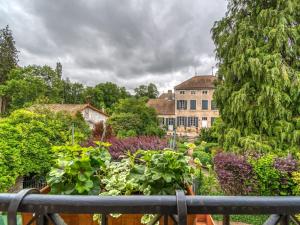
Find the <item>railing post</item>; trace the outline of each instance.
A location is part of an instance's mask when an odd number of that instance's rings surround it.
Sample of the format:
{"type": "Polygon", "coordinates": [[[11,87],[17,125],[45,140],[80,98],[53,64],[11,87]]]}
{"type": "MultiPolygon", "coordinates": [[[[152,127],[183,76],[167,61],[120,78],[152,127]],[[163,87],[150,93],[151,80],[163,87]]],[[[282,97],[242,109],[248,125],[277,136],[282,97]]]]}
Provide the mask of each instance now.
{"type": "Polygon", "coordinates": [[[107,225],[107,215],[106,214],[102,214],[101,219],[101,225],[107,225]]]}
{"type": "Polygon", "coordinates": [[[34,193],[40,193],[38,189],[34,189],[35,188],[31,189],[24,189],[17,193],[15,197],[13,198],[9,204],[8,211],[8,218],[7,216],[8,225],[17,225],[17,213],[19,206],[26,195],[34,193]]]}
{"type": "Polygon", "coordinates": [[[223,215],[223,225],[230,225],[230,215],[223,215]]]}
{"type": "Polygon", "coordinates": [[[187,225],[187,208],[185,195],[183,191],[181,190],[177,190],[176,192],[177,206],[178,224],[179,225],[187,225]]]}
{"type": "Polygon", "coordinates": [[[168,214],[164,215],[164,225],[168,225],[168,215],[166,215],[168,214]]]}
{"type": "Polygon", "coordinates": [[[287,215],[282,215],[280,219],[280,225],[288,225],[289,223],[289,216],[287,215]]]}

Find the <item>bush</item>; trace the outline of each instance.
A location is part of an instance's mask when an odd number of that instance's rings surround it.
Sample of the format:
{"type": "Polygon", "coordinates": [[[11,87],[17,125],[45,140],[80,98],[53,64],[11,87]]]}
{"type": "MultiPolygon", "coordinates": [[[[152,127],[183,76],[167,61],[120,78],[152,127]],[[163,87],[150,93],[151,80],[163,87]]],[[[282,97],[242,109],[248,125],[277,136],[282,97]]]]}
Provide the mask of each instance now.
{"type": "Polygon", "coordinates": [[[133,130],[139,136],[143,135],[150,136],[158,136],[162,137],[165,133],[159,126],[157,115],[154,108],[148,107],[146,103],[147,99],[143,98],[129,98],[120,100],[118,104],[116,104],[114,108],[114,112],[110,118],[109,118],[108,122],[112,127],[116,135],[120,131],[126,131],[133,130]]]}
{"type": "Polygon", "coordinates": [[[196,144],[200,144],[203,141],[208,142],[212,142],[217,143],[218,141],[217,135],[215,133],[213,128],[202,128],[200,131],[199,138],[197,140],[196,144]]]}
{"type": "Polygon", "coordinates": [[[292,173],[297,170],[297,164],[296,160],[293,160],[290,156],[285,158],[277,158],[275,155],[269,154],[258,158],[251,159],[250,161],[253,167],[253,170],[256,175],[258,181],[259,191],[259,195],[292,195],[295,184],[292,179],[292,173]]]}
{"type": "Polygon", "coordinates": [[[47,178],[47,182],[51,187],[51,193],[58,194],[98,194],[100,191],[101,183],[101,179],[105,174],[107,166],[109,163],[111,158],[107,150],[108,144],[98,142],[98,146],[85,148],[78,145],[72,146],[61,146],[53,148],[56,158],[55,163],[50,172],[47,178]]]}
{"type": "Polygon", "coordinates": [[[127,152],[133,153],[140,149],[145,150],[161,150],[168,147],[168,144],[167,140],[158,138],[159,137],[142,136],[138,136],[140,137],[132,137],[121,139],[116,138],[112,138],[107,141],[111,143],[111,145],[109,149],[111,155],[112,155],[113,159],[119,159],[123,156],[127,154],[129,153],[127,152]]]}
{"type": "Polygon", "coordinates": [[[45,113],[38,113],[25,110],[17,110],[10,115],[9,117],[0,119],[0,170],[1,174],[0,191],[5,191],[14,184],[17,177],[33,173],[43,174],[49,171],[53,157],[51,149],[52,145],[57,145],[64,144],[71,141],[71,135],[72,131],[71,126],[75,123],[75,141],[79,141],[87,137],[87,133],[82,133],[81,130],[88,130],[88,127],[82,119],[82,121],[78,118],[74,118],[61,114],[45,113]]]}
{"type": "Polygon", "coordinates": [[[236,155],[232,153],[218,153],[214,159],[214,164],[217,177],[223,190],[226,194],[237,195],[248,195],[256,191],[256,185],[257,187],[255,176],[251,164],[247,161],[246,157],[236,155]]]}
{"type": "Polygon", "coordinates": [[[248,195],[252,194],[269,196],[278,195],[291,195],[297,192],[297,172],[298,166],[297,161],[290,156],[283,158],[270,154],[264,155],[241,156],[230,153],[219,153],[214,157],[215,170],[222,189],[228,194],[241,195],[248,195]]]}
{"type": "Polygon", "coordinates": [[[198,149],[197,148],[193,151],[193,155],[192,155],[194,159],[197,158],[199,159],[202,165],[207,167],[208,166],[212,164],[212,158],[211,154],[208,153],[203,151],[204,150],[198,149]]]}

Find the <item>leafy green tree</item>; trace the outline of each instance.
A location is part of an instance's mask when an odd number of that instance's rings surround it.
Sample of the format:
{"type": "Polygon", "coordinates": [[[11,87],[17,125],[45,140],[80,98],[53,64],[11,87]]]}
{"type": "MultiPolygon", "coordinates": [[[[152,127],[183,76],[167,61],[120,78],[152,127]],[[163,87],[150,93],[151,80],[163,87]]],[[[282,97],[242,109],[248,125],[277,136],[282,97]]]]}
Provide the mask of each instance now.
{"type": "Polygon", "coordinates": [[[81,83],[75,82],[74,83],[72,82],[67,78],[67,79],[62,81],[63,91],[62,95],[63,97],[63,102],[67,104],[78,104],[85,103],[85,93],[86,89],[85,88],[81,83]]]}
{"type": "Polygon", "coordinates": [[[134,89],[135,93],[136,98],[137,97],[141,97],[156,98],[158,97],[159,93],[155,84],[151,83],[148,85],[141,85],[138,87],[134,89]]]}
{"type": "MultiPolygon", "coordinates": [[[[15,42],[13,36],[12,37],[12,32],[9,28],[9,26],[4,27],[6,28],[0,30],[0,85],[4,83],[7,79],[8,74],[11,70],[17,66],[18,58],[18,52],[15,46],[15,42]]],[[[2,113],[6,111],[7,100],[0,92],[0,113],[2,113]]]]}
{"type": "Polygon", "coordinates": [[[85,122],[82,117],[71,117],[67,115],[51,113],[46,111],[36,112],[25,110],[15,110],[10,116],[0,119],[0,170],[1,174],[0,179],[0,192],[5,191],[14,184],[17,177],[31,173],[45,174],[49,170],[53,159],[53,153],[51,150],[52,146],[57,145],[61,145],[71,143],[72,131],[72,126],[74,123],[75,131],[75,140],[80,141],[86,139],[90,133],[88,126],[85,122]]]}
{"type": "Polygon", "coordinates": [[[10,111],[31,105],[32,104],[37,102],[48,103],[60,103],[64,100],[61,95],[62,91],[62,82],[58,74],[53,69],[48,66],[29,66],[27,67],[14,69],[7,75],[7,80],[4,84],[0,85],[0,95],[5,96],[8,102],[7,110],[10,111]]]}
{"type": "Polygon", "coordinates": [[[146,105],[146,98],[129,98],[120,100],[118,104],[114,107],[114,112],[110,118],[109,117],[109,122],[116,134],[120,131],[120,132],[124,133],[124,131],[129,132],[127,131],[132,131],[139,135],[154,135],[161,136],[164,134],[163,130],[159,127],[158,120],[156,113],[154,109],[146,105]]]}
{"type": "Polygon", "coordinates": [[[102,108],[111,109],[114,105],[116,103],[121,99],[122,99],[126,98],[130,96],[129,94],[124,87],[120,87],[115,84],[111,82],[107,82],[105,83],[101,83],[97,85],[94,87],[88,87],[86,90],[85,95],[86,101],[88,101],[94,106],[98,108],[102,108]]]}
{"type": "Polygon", "coordinates": [[[219,67],[217,87],[215,97],[224,124],[223,137],[221,138],[228,148],[233,147],[251,150],[259,148],[266,151],[273,149],[280,151],[287,150],[298,151],[300,144],[300,60],[300,5],[298,0],[275,0],[269,1],[259,0],[255,1],[237,0],[230,0],[226,16],[215,24],[212,30],[216,49],[216,54],[219,61],[219,67]]]}

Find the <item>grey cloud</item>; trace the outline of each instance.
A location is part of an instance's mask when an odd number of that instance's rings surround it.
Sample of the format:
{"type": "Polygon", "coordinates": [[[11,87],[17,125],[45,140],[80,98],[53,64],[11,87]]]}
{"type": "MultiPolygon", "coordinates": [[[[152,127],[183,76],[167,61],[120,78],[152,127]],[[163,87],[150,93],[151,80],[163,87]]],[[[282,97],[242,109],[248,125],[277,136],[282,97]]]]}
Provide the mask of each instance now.
{"type": "Polygon", "coordinates": [[[4,0],[0,5],[0,26],[10,25],[14,33],[18,47],[29,53],[24,57],[20,56],[22,64],[37,64],[47,62],[52,65],[57,61],[61,61],[64,67],[64,75],[76,80],[85,82],[92,85],[98,82],[109,81],[114,81],[131,89],[142,82],[155,82],[162,89],[168,85],[164,83],[170,79],[181,81],[196,67],[199,73],[210,73],[210,69],[214,64],[213,44],[211,37],[210,30],[215,20],[219,19],[224,15],[226,7],[226,0],[171,0],[104,0],[100,1],[94,0],[53,0],[49,1],[43,0],[4,0]]]}

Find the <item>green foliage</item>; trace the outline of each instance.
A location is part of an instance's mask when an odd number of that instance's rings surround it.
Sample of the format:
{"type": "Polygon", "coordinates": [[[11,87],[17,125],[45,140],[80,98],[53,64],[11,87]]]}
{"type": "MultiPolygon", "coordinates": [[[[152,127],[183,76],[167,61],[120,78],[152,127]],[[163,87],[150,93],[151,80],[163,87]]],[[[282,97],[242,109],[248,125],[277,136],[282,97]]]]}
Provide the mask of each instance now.
{"type": "Polygon", "coordinates": [[[250,162],[257,177],[259,187],[260,195],[272,195],[275,191],[279,190],[280,182],[279,176],[280,177],[279,171],[274,168],[274,164],[275,156],[273,155],[266,155],[266,156],[256,159],[250,160],[250,162]]]}
{"type": "Polygon", "coordinates": [[[165,150],[161,151],[141,151],[136,154],[141,154],[140,158],[137,159],[146,166],[143,172],[139,166],[134,168],[135,170],[140,172],[141,176],[137,180],[142,183],[141,188],[144,194],[153,195],[153,194],[166,195],[174,195],[176,190],[180,189],[185,190],[188,186],[192,184],[192,180],[199,170],[197,170],[192,166],[189,165],[190,158],[183,153],[179,153],[171,150],[165,150]]]}
{"type": "Polygon", "coordinates": [[[141,85],[133,90],[135,91],[135,96],[138,98],[142,97],[153,98],[157,98],[159,94],[159,93],[155,84],[151,83],[148,85],[141,85]]]}
{"type": "Polygon", "coordinates": [[[138,135],[156,135],[160,136],[164,135],[163,130],[159,127],[158,120],[155,110],[151,108],[146,105],[146,99],[142,98],[138,99],[134,98],[124,99],[120,100],[118,104],[116,104],[114,108],[114,112],[110,118],[108,122],[112,127],[114,131],[125,131],[127,132],[131,130],[135,132],[138,135]]]}
{"type": "Polygon", "coordinates": [[[53,69],[48,66],[29,66],[22,68],[18,68],[11,71],[8,76],[8,80],[2,85],[0,85],[0,91],[2,95],[6,96],[9,102],[8,111],[11,111],[25,107],[37,102],[50,103],[62,102],[63,98],[61,97],[62,85],[59,75],[53,69]]]}
{"type": "Polygon", "coordinates": [[[101,178],[105,175],[111,159],[110,155],[107,150],[108,145],[105,143],[98,143],[98,147],[90,147],[86,148],[78,145],[72,146],[66,146],[54,147],[53,149],[55,153],[55,158],[57,158],[54,165],[49,173],[47,180],[48,183],[51,187],[51,193],[68,194],[98,194],[100,190],[101,186],[101,178]]]}
{"type": "Polygon", "coordinates": [[[284,164],[283,168],[276,168],[275,164],[275,160],[276,156],[271,154],[266,155],[259,158],[254,158],[249,160],[252,166],[256,176],[256,180],[258,181],[259,195],[265,195],[269,196],[274,195],[292,195],[295,184],[291,176],[290,172],[284,170],[288,170],[288,166],[284,164]]]}
{"type": "Polygon", "coordinates": [[[15,68],[17,66],[18,58],[18,52],[15,46],[15,42],[12,35],[12,31],[9,28],[9,26],[4,27],[6,28],[0,29],[0,84],[1,84],[7,80],[7,76],[11,69],[15,68]]]}
{"type": "Polygon", "coordinates": [[[215,173],[211,165],[208,165],[208,171],[203,172],[199,174],[199,176],[195,179],[196,187],[197,187],[196,192],[195,194],[200,195],[223,195],[223,193],[220,186],[215,173]]]}
{"type": "Polygon", "coordinates": [[[192,180],[200,171],[189,165],[190,157],[186,156],[182,153],[180,153],[170,150],[156,151],[158,150],[150,150],[146,151],[140,150],[119,162],[112,162],[108,168],[108,172],[103,181],[106,184],[104,188],[106,191],[102,195],[125,195],[141,193],[145,195],[165,195],[163,194],[171,195],[175,194],[175,191],[179,189],[185,190],[187,186],[192,184],[192,180]]]}
{"type": "Polygon", "coordinates": [[[137,135],[135,131],[136,130],[119,130],[117,134],[117,138],[122,138],[120,139],[130,137],[135,137],[137,135]]]}
{"type": "Polygon", "coordinates": [[[300,6],[297,0],[251,1],[238,1],[230,0],[226,16],[221,20],[215,23],[213,30],[213,37],[216,47],[216,53],[219,60],[219,70],[217,88],[214,94],[223,122],[220,133],[219,141],[227,149],[233,148],[238,151],[244,151],[244,148],[252,148],[267,152],[274,150],[278,152],[283,150],[293,152],[299,151],[299,128],[296,121],[300,114],[300,64],[299,60],[300,54],[300,27],[299,14],[300,6]]]}
{"type": "Polygon", "coordinates": [[[37,173],[42,174],[48,171],[50,168],[53,157],[51,150],[51,146],[65,144],[71,140],[71,126],[73,123],[77,124],[75,132],[78,141],[86,138],[89,133],[83,133],[87,126],[82,120],[69,117],[62,114],[45,113],[40,113],[24,110],[16,110],[8,117],[0,119],[0,163],[1,179],[6,180],[0,183],[0,191],[5,191],[12,185],[13,185],[17,177],[31,173],[37,173]]]}
{"type": "Polygon", "coordinates": [[[292,179],[295,184],[296,184],[293,190],[293,194],[299,196],[300,194],[300,172],[297,171],[297,172],[292,173],[292,179]]]}
{"type": "Polygon", "coordinates": [[[113,106],[121,99],[123,99],[129,97],[130,95],[126,90],[124,87],[119,87],[115,84],[110,82],[109,82],[98,84],[94,87],[89,87],[86,89],[84,94],[86,99],[94,106],[101,109],[102,108],[108,109],[108,110],[112,111],[113,106]]]}
{"type": "Polygon", "coordinates": [[[212,128],[204,128],[200,130],[199,138],[197,140],[198,143],[201,143],[202,141],[209,142],[218,142],[218,134],[216,134],[214,129],[212,128]]]}

